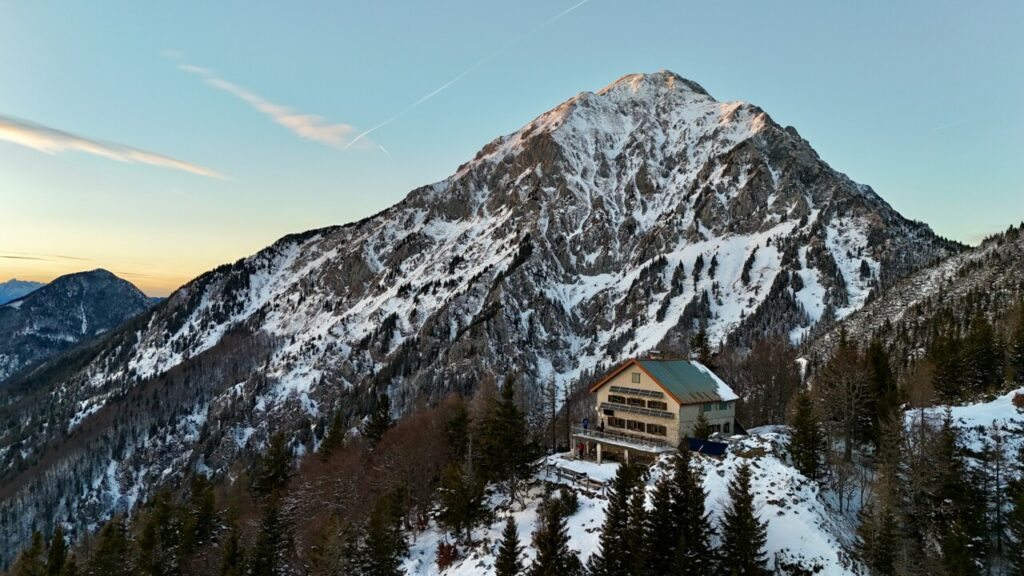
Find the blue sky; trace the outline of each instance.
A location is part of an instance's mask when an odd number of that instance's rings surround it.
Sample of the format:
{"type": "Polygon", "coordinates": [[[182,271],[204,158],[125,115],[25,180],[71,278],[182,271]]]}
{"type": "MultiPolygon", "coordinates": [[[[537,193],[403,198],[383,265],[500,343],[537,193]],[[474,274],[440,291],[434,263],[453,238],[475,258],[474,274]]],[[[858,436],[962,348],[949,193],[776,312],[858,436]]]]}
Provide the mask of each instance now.
{"type": "Polygon", "coordinates": [[[625,73],[668,69],[701,83],[717,99],[755,102],[782,124],[793,125],[831,165],[875,189],[906,216],[926,221],[942,235],[969,242],[1024,219],[1024,34],[1024,4],[1017,2],[711,2],[588,0],[503,2],[172,2],[4,2],[0,28],[0,132],[6,120],[8,138],[0,138],[0,280],[13,276],[42,279],[78,269],[103,266],[132,280],[151,293],[162,294],[209,268],[256,251],[284,234],[361,218],[396,202],[414,187],[444,178],[487,143],[580,91],[598,89],[625,73]],[[488,60],[407,113],[347,149],[345,144],[491,56],[488,60]]]}

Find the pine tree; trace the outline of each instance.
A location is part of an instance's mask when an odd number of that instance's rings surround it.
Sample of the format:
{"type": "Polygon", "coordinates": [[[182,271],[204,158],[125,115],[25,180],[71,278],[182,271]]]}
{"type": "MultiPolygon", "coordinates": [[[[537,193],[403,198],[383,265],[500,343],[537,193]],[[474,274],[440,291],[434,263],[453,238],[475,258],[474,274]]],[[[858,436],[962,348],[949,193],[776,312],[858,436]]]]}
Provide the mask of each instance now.
{"type": "Polygon", "coordinates": [[[679,525],[678,540],[675,544],[675,553],[673,558],[674,574],[678,576],[696,576],[714,573],[717,561],[716,554],[710,543],[714,533],[709,514],[705,512],[706,496],[699,470],[691,465],[691,453],[684,443],[674,460],[672,481],[674,486],[674,496],[672,504],[673,515],[679,525]]]}
{"type": "Polygon", "coordinates": [[[609,490],[608,501],[598,549],[589,560],[589,573],[593,576],[629,576],[636,563],[636,549],[630,547],[630,540],[627,528],[630,522],[634,494],[642,489],[643,469],[635,465],[623,464],[616,470],[616,475],[609,490]]]}
{"type": "Polygon", "coordinates": [[[701,322],[698,332],[691,337],[690,344],[691,356],[696,356],[697,361],[710,369],[714,370],[712,353],[710,344],[706,329],[705,323],[701,322]]]}
{"type": "Polygon", "coordinates": [[[308,576],[334,576],[344,574],[359,574],[359,555],[357,551],[359,531],[349,524],[339,516],[332,516],[319,532],[315,541],[311,546],[308,576]]]}
{"type": "Polygon", "coordinates": [[[728,489],[730,500],[723,515],[724,521],[722,527],[722,567],[725,572],[734,576],[759,576],[769,574],[766,568],[767,556],[764,548],[766,541],[766,523],[759,521],[755,513],[751,488],[751,473],[749,464],[745,463],[737,469],[728,489]]]}
{"type": "Polygon", "coordinates": [[[871,390],[867,370],[857,346],[848,339],[845,331],[840,333],[840,340],[834,351],[832,356],[821,370],[817,379],[817,387],[824,411],[828,420],[835,423],[842,437],[843,445],[843,462],[852,462],[854,444],[859,438],[859,431],[864,430],[864,422],[869,421],[872,416],[868,403],[871,396],[871,390]]]}
{"type": "Polygon", "coordinates": [[[540,523],[533,535],[532,544],[537,553],[529,571],[530,576],[578,576],[582,574],[582,567],[577,553],[569,548],[568,544],[569,540],[566,520],[557,505],[548,504],[541,511],[540,523]]]}
{"type": "Polygon", "coordinates": [[[32,534],[31,544],[26,549],[22,551],[17,560],[12,567],[10,572],[11,576],[45,576],[47,573],[44,558],[44,547],[43,538],[40,532],[37,531],[32,534]]]}
{"type": "Polygon", "coordinates": [[[85,572],[89,576],[127,576],[136,574],[132,555],[132,546],[128,536],[126,523],[123,517],[117,516],[107,522],[100,531],[85,572]]]}
{"type": "Polygon", "coordinates": [[[1011,568],[1011,573],[1017,576],[1024,576],[1024,448],[1018,452],[1017,464],[1018,474],[1016,479],[1011,482],[1009,491],[1012,507],[1007,516],[1006,521],[1007,527],[1010,537],[1007,542],[1006,548],[1007,552],[1006,556],[1011,568]]]}
{"type": "Polygon", "coordinates": [[[345,431],[345,424],[343,414],[341,410],[335,410],[331,423],[319,447],[319,455],[322,460],[326,461],[333,453],[344,445],[345,431]]]}
{"type": "Polygon", "coordinates": [[[1015,329],[1012,333],[1010,341],[1007,347],[1007,357],[1010,378],[1013,383],[1017,385],[1024,385],[1024,299],[1018,305],[1018,316],[1015,329]]]}
{"type": "Polygon", "coordinates": [[[899,563],[905,539],[902,533],[901,519],[910,518],[901,507],[904,503],[902,499],[904,494],[901,471],[903,464],[901,460],[905,455],[903,448],[904,421],[902,413],[894,412],[879,423],[879,444],[876,454],[876,474],[874,484],[874,499],[863,506],[859,514],[860,523],[857,530],[857,553],[861,560],[869,569],[871,574],[877,576],[893,575],[901,572],[899,563]]]}
{"type": "Polygon", "coordinates": [[[897,557],[900,537],[898,521],[892,509],[887,504],[873,503],[862,508],[860,516],[862,521],[858,529],[858,554],[873,576],[895,576],[897,572],[897,557]]]}
{"type": "Polygon", "coordinates": [[[980,453],[974,457],[978,465],[973,468],[973,476],[981,492],[984,521],[988,534],[990,556],[1001,558],[1005,555],[1006,533],[1006,512],[1008,500],[1007,493],[1008,462],[1007,461],[1004,431],[998,426],[994,426],[989,439],[984,444],[980,453]]]}
{"type": "Polygon", "coordinates": [[[701,409],[693,426],[691,437],[699,439],[707,439],[713,434],[711,426],[703,409],[701,409]]]}
{"type": "Polygon", "coordinates": [[[371,513],[358,553],[362,571],[365,576],[397,576],[401,574],[400,569],[401,560],[408,551],[408,545],[402,532],[402,520],[404,516],[404,487],[396,487],[378,499],[371,513]]]}
{"type": "Polygon", "coordinates": [[[899,512],[902,535],[901,558],[899,567],[902,572],[919,576],[929,575],[931,556],[935,540],[932,518],[934,505],[932,482],[931,477],[934,473],[935,463],[931,453],[932,433],[922,408],[913,419],[906,432],[905,455],[901,458],[905,463],[904,469],[900,470],[899,497],[899,512]]]}
{"type": "Polygon", "coordinates": [[[627,524],[624,528],[624,541],[627,548],[633,551],[628,573],[636,575],[643,574],[648,561],[646,554],[647,550],[644,544],[646,516],[646,492],[643,479],[634,491],[629,501],[627,524]]]}
{"type": "Polygon", "coordinates": [[[652,495],[652,507],[646,514],[644,533],[646,574],[673,574],[679,576],[697,576],[713,573],[715,564],[714,552],[709,544],[712,533],[709,516],[705,512],[706,497],[698,471],[691,466],[691,455],[684,443],[677,455],[673,457],[671,474],[665,474],[658,482],[652,495]]]}
{"type": "Polygon", "coordinates": [[[291,475],[292,453],[286,435],[282,432],[278,432],[271,437],[267,453],[257,461],[253,487],[256,494],[262,497],[273,496],[286,487],[291,475]]]}
{"type": "Polygon", "coordinates": [[[495,576],[519,576],[523,570],[522,556],[523,548],[520,543],[517,528],[513,517],[509,516],[507,519],[495,563],[495,576]]]}
{"type": "Polygon", "coordinates": [[[363,426],[362,433],[367,440],[371,448],[376,447],[387,431],[394,424],[390,414],[391,408],[390,399],[387,394],[382,394],[377,397],[376,404],[368,419],[363,426]]]}
{"type": "Polygon", "coordinates": [[[514,387],[510,379],[502,387],[499,397],[493,401],[481,425],[480,438],[480,448],[481,472],[486,480],[503,483],[510,500],[521,500],[520,493],[522,484],[534,476],[536,469],[536,460],[539,451],[535,442],[531,440],[525,414],[519,409],[514,400],[514,387]]]}
{"type": "Polygon", "coordinates": [[[677,487],[671,475],[665,474],[657,482],[651,496],[652,506],[645,516],[644,531],[644,554],[648,574],[668,574],[672,572],[674,558],[668,551],[674,550],[679,543],[681,535],[680,519],[676,517],[674,505],[678,498],[677,487]]]}
{"type": "MultiPolygon", "coordinates": [[[[899,452],[898,448],[887,445],[883,451],[879,453],[874,500],[864,505],[859,514],[860,523],[857,530],[857,554],[873,576],[890,576],[898,573],[897,566],[901,538],[896,508],[897,502],[898,476],[894,456],[899,452]]],[[[893,434],[889,433],[893,417],[884,423],[883,438],[888,441],[893,439],[893,434]]]]}
{"type": "Polygon", "coordinates": [[[965,382],[972,392],[980,392],[994,389],[1002,383],[1003,371],[1003,355],[992,325],[983,314],[979,313],[972,320],[970,329],[963,348],[965,382]]]}
{"type": "Polygon", "coordinates": [[[983,556],[985,548],[983,539],[986,529],[980,508],[976,505],[978,490],[968,469],[958,442],[958,433],[953,424],[951,412],[947,410],[930,455],[932,463],[930,485],[932,523],[942,552],[942,564],[950,568],[955,573],[967,576],[978,573],[977,566],[983,556]]]}
{"type": "Polygon", "coordinates": [[[488,511],[485,504],[485,484],[462,467],[451,464],[442,471],[441,485],[438,490],[439,509],[437,513],[437,520],[441,525],[454,533],[460,542],[469,543],[472,539],[472,529],[485,519],[488,511]]]}
{"type": "Polygon", "coordinates": [[[252,553],[252,576],[277,576],[286,574],[291,548],[291,536],[285,519],[281,517],[279,500],[276,496],[268,499],[264,506],[259,532],[252,553]]]}
{"type": "Polygon", "coordinates": [[[46,569],[47,576],[60,576],[64,571],[67,560],[68,549],[66,540],[64,536],[63,528],[58,524],[53,534],[47,556],[46,569]]]}
{"type": "Polygon", "coordinates": [[[189,499],[185,508],[183,548],[188,554],[206,544],[212,538],[216,525],[216,504],[212,486],[209,480],[203,474],[194,474],[190,483],[189,499]]]}
{"type": "Polygon", "coordinates": [[[74,554],[68,554],[64,564],[60,572],[60,576],[79,576],[79,568],[74,554]]]}
{"type": "Polygon", "coordinates": [[[878,336],[872,338],[865,355],[870,383],[870,393],[867,398],[866,405],[869,416],[867,423],[867,429],[862,432],[862,439],[873,443],[878,446],[880,434],[880,423],[885,421],[898,410],[899,402],[899,392],[895,375],[891,363],[891,357],[878,336]]]}
{"type": "Polygon", "coordinates": [[[943,401],[955,401],[961,399],[964,391],[964,373],[963,360],[961,356],[961,343],[954,333],[939,333],[934,337],[928,353],[929,358],[935,366],[933,377],[933,387],[943,401]]]}
{"type": "Polygon", "coordinates": [[[695,289],[700,281],[704,266],[704,261],[703,254],[699,254],[695,261],[692,273],[693,280],[695,289]]]}
{"type": "Polygon", "coordinates": [[[220,572],[220,576],[242,576],[247,573],[246,566],[245,552],[241,545],[239,530],[236,522],[232,520],[222,547],[222,551],[220,572]]]}
{"type": "Polygon", "coordinates": [[[452,460],[458,462],[465,461],[472,456],[469,453],[469,431],[470,423],[469,414],[465,403],[460,397],[454,408],[454,412],[446,424],[445,429],[446,438],[451,452],[452,460]]]}
{"type": "Polygon", "coordinates": [[[183,530],[180,517],[172,502],[170,492],[162,489],[154,497],[146,516],[138,543],[139,556],[138,567],[141,573],[152,576],[173,576],[181,573],[181,563],[180,559],[183,530]]]}
{"type": "Polygon", "coordinates": [[[822,477],[823,467],[823,458],[825,447],[825,436],[813,404],[810,393],[804,390],[799,390],[796,396],[790,422],[792,430],[790,445],[790,452],[795,468],[808,478],[816,481],[822,477]]]}

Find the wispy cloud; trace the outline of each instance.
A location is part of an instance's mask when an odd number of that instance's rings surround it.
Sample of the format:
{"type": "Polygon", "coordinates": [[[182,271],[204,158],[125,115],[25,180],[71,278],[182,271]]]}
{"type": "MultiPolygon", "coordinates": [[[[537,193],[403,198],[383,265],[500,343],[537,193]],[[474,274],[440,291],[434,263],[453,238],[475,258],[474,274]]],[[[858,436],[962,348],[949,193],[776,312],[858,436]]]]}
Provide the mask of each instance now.
{"type": "Polygon", "coordinates": [[[47,258],[28,256],[23,256],[4,254],[0,254],[0,258],[6,259],[21,260],[26,260],[45,261],[50,260],[47,258]]]}
{"type": "Polygon", "coordinates": [[[238,85],[224,79],[211,69],[188,64],[179,64],[178,69],[201,78],[212,87],[230,94],[248,104],[254,109],[267,116],[276,123],[286,128],[299,137],[337,148],[348,147],[352,142],[349,137],[356,132],[355,128],[349,124],[333,123],[320,116],[316,115],[299,113],[285,106],[274,103],[238,85]]]}
{"type": "Polygon", "coordinates": [[[211,169],[163,155],[115,143],[105,143],[13,117],[0,116],[0,140],[7,141],[49,154],[57,154],[67,151],[79,151],[127,163],[139,163],[175,169],[207,177],[224,179],[223,175],[211,169]]]}
{"type": "Polygon", "coordinates": [[[557,13],[518,36],[508,43],[494,50],[443,84],[418,99],[399,112],[355,136],[344,148],[347,148],[355,144],[373,132],[397,120],[406,114],[442,92],[479,68],[497,56],[515,46],[527,38],[591,1],[592,0],[580,0],[567,8],[557,13]]]}
{"type": "Polygon", "coordinates": [[[951,122],[937,126],[932,128],[931,131],[938,131],[953,127],[959,125],[963,123],[963,121],[955,121],[951,122]]]}
{"type": "Polygon", "coordinates": [[[69,260],[78,261],[93,261],[89,258],[55,254],[41,254],[18,252],[9,252],[0,254],[0,258],[9,259],[47,261],[69,260]]]}

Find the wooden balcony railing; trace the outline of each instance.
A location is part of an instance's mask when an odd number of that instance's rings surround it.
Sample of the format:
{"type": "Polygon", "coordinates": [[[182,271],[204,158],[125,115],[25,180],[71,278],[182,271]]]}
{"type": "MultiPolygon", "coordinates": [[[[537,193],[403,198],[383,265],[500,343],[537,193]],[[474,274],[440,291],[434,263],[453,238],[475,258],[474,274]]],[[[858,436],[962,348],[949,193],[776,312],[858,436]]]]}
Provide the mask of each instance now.
{"type": "Polygon", "coordinates": [[[655,452],[671,451],[675,448],[666,440],[659,440],[630,434],[623,432],[612,432],[607,430],[601,431],[590,428],[586,429],[579,425],[571,427],[573,435],[584,438],[618,444],[626,444],[640,447],[648,451],[655,452]]]}

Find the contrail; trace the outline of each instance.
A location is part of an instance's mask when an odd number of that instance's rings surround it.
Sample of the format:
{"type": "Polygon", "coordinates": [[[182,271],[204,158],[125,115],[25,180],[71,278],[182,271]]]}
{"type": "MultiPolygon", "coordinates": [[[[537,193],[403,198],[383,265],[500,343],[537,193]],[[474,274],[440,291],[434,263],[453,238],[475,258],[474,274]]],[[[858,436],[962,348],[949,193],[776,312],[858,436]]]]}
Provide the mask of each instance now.
{"type": "Polygon", "coordinates": [[[517,37],[505,45],[492,51],[483,58],[434,90],[420,98],[396,114],[359,134],[345,145],[345,150],[369,134],[395,121],[476,70],[483,65],[528,37],[534,34],[592,0],[580,0],[580,1],[560,12],[517,37]]]}
{"type": "Polygon", "coordinates": [[[931,131],[937,131],[946,129],[963,123],[963,121],[954,121],[932,128],[931,131]]]}

